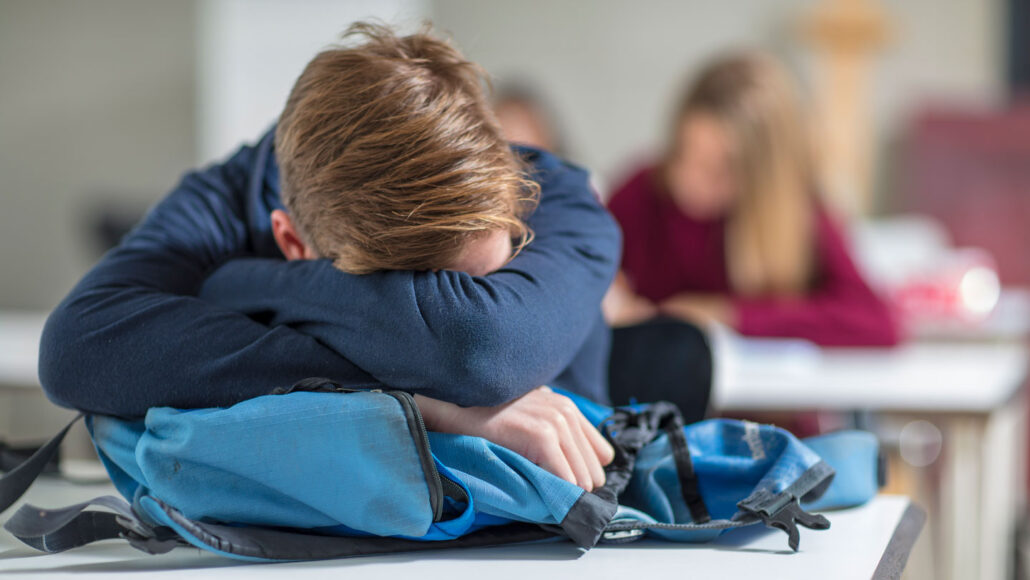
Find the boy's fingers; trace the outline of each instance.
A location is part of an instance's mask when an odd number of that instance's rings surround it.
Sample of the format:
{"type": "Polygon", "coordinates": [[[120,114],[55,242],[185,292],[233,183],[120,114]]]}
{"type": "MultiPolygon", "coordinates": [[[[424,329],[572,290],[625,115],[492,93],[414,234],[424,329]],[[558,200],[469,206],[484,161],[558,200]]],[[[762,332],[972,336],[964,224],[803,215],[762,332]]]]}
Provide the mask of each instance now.
{"type": "Polygon", "coordinates": [[[604,484],[605,476],[603,468],[593,443],[587,434],[592,428],[578,408],[573,405],[566,405],[564,413],[576,444],[583,459],[590,476],[590,482],[584,488],[591,491],[600,487],[604,484]]]}
{"type": "Polygon", "coordinates": [[[573,428],[580,451],[585,460],[591,477],[592,485],[587,489],[591,491],[599,488],[605,484],[605,473],[596,451],[585,432],[581,423],[576,421],[573,428]]]}
{"type": "Polygon", "coordinates": [[[575,484],[589,491],[593,489],[593,481],[592,472],[584,455],[584,450],[575,433],[579,429],[573,424],[571,424],[561,415],[558,421],[559,437],[561,449],[576,477],[575,484]]]}
{"type": "Polygon", "coordinates": [[[599,461],[602,466],[610,464],[614,459],[614,450],[611,445],[597,429],[587,420],[585,416],[580,415],[582,429],[599,461]]]}
{"type": "Polygon", "coordinates": [[[540,467],[565,480],[573,484],[577,484],[577,479],[560,445],[560,440],[546,443],[539,451],[538,460],[535,461],[540,467]]]}

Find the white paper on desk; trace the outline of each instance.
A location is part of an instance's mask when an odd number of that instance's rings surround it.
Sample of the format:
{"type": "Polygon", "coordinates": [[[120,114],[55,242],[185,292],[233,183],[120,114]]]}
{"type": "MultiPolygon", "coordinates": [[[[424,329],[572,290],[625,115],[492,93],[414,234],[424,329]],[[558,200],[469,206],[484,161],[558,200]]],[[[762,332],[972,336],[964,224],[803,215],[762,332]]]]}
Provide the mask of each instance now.
{"type": "Polygon", "coordinates": [[[782,338],[759,338],[743,337],[725,325],[713,325],[708,328],[708,333],[713,352],[716,377],[715,384],[725,384],[729,381],[735,383],[748,380],[749,376],[763,382],[774,376],[779,381],[803,381],[812,376],[817,370],[821,360],[821,350],[817,345],[804,339],[782,338]]]}

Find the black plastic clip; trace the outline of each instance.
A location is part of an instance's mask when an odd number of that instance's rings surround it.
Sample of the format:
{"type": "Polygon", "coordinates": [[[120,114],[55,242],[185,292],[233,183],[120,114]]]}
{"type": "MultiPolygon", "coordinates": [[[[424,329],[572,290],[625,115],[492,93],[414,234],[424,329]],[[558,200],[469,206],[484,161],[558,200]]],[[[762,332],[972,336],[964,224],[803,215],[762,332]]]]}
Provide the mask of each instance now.
{"type": "Polygon", "coordinates": [[[116,521],[125,528],[119,535],[126,540],[136,549],[152,555],[163,554],[182,544],[180,538],[172,529],[163,526],[151,527],[138,520],[132,520],[119,516],[116,521]]]}
{"type": "Polygon", "coordinates": [[[788,544],[793,551],[797,552],[799,548],[799,536],[798,525],[815,530],[824,530],[830,528],[830,522],[824,516],[807,512],[801,508],[798,498],[790,494],[782,493],[775,496],[767,492],[763,491],[754,494],[738,504],[738,508],[759,519],[767,526],[785,531],[788,535],[788,544]]]}

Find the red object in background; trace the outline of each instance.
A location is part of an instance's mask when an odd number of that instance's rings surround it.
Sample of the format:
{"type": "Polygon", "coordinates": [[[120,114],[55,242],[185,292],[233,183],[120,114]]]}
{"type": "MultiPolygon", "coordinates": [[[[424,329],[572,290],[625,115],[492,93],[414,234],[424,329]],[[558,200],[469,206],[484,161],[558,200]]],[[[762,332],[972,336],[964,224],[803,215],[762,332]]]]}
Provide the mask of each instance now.
{"type": "Polygon", "coordinates": [[[996,260],[1002,284],[1030,285],[1030,98],[1001,111],[982,111],[931,109],[917,116],[910,137],[902,175],[901,203],[904,210],[928,214],[940,220],[952,235],[956,246],[974,246],[986,249],[996,260]]]}
{"type": "Polygon", "coordinates": [[[991,255],[980,249],[964,248],[951,251],[945,258],[911,273],[906,280],[888,291],[892,302],[898,311],[902,321],[912,334],[918,334],[918,327],[945,327],[949,325],[975,325],[985,320],[992,314],[1000,298],[1000,290],[996,264],[991,255]]]}

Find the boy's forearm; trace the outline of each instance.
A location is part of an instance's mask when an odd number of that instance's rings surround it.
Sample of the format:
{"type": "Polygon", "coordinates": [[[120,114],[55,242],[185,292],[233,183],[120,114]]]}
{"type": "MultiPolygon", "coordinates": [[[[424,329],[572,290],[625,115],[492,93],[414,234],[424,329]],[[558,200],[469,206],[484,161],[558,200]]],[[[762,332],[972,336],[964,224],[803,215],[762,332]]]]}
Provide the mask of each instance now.
{"type": "Polygon", "coordinates": [[[202,301],[193,296],[212,265],[246,251],[248,244],[243,193],[254,151],[246,147],[227,163],[188,175],[176,190],[151,211],[145,221],[93,268],[51,315],[41,339],[39,373],[45,392],[55,403],[89,412],[125,416],[140,416],[153,406],[202,407],[226,405],[260,395],[304,377],[320,374],[354,386],[375,386],[374,380],[339,354],[319,344],[314,338],[285,327],[269,328],[241,314],[202,301]]]}
{"type": "Polygon", "coordinates": [[[286,328],[269,329],[240,314],[213,307],[194,298],[143,293],[130,289],[104,289],[89,293],[89,298],[63,304],[52,313],[41,341],[39,373],[47,395],[57,404],[87,412],[127,417],[142,417],[150,407],[196,408],[226,406],[267,393],[310,376],[326,376],[352,387],[368,388],[381,386],[355,366],[308,335],[286,328]]]}
{"type": "MultiPolygon", "coordinates": [[[[531,331],[513,333],[502,325],[519,326],[509,319],[514,308],[511,290],[492,284],[487,292],[468,275],[455,272],[428,273],[392,272],[357,278],[338,271],[327,261],[283,261],[264,259],[233,260],[212,274],[199,297],[221,307],[260,316],[272,327],[288,327],[309,336],[369,373],[375,380],[391,387],[463,405],[491,406],[505,403],[554,378],[568,364],[557,347],[543,353],[538,343],[554,344],[559,327],[551,327],[549,336],[537,336],[531,331]],[[490,292],[505,296],[500,302],[493,301],[490,292]]],[[[552,321],[562,319],[548,307],[552,321]]],[[[525,320],[522,329],[536,322],[525,320]]]]}

